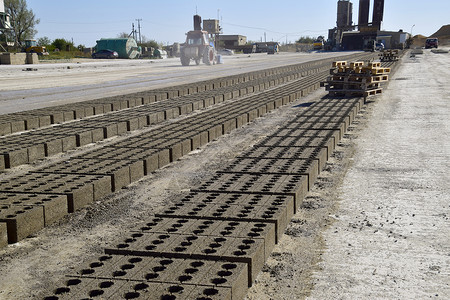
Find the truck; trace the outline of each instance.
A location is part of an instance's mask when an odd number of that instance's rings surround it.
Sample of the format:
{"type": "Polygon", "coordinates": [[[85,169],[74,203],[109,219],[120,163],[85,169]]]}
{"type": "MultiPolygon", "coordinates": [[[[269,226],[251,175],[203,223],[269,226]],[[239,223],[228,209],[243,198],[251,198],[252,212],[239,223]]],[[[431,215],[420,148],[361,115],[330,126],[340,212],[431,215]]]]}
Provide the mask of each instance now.
{"type": "Polygon", "coordinates": [[[217,52],[215,48],[214,43],[209,37],[209,35],[207,31],[202,30],[201,25],[201,17],[195,14],[194,19],[194,30],[190,31],[186,33],[186,42],[180,45],[180,61],[183,66],[188,66],[192,59],[198,66],[202,60],[206,65],[212,65],[216,63],[217,52]]]}
{"type": "Polygon", "coordinates": [[[267,53],[270,54],[274,54],[279,52],[279,44],[276,42],[271,42],[269,43],[268,44],[267,49],[267,53]]]}
{"type": "Polygon", "coordinates": [[[438,48],[438,38],[427,38],[425,43],[425,47],[426,49],[433,48],[438,48]]]}

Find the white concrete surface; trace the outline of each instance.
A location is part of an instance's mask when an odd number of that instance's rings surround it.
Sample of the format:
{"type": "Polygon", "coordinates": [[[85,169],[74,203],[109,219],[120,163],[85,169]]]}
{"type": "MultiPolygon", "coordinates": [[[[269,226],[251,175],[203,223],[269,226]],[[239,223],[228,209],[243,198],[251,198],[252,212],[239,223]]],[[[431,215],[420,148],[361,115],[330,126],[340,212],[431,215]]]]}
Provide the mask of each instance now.
{"type": "Polygon", "coordinates": [[[450,299],[450,77],[450,54],[434,54],[427,50],[424,54],[415,58],[405,57],[400,68],[376,104],[368,125],[356,140],[356,152],[353,165],[344,179],[338,208],[333,225],[324,233],[325,249],[318,270],[313,275],[314,287],[308,299],[450,299]]]}

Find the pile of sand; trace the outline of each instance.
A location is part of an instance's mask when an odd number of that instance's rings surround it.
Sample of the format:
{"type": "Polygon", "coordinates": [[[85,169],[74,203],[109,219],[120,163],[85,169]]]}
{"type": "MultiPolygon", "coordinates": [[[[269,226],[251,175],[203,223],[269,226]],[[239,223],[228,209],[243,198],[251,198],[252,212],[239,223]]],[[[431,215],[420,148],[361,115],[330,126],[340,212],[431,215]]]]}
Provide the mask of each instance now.
{"type": "Polygon", "coordinates": [[[419,35],[414,36],[413,39],[413,46],[422,46],[424,45],[427,38],[428,37],[419,34],[419,35]]]}
{"type": "Polygon", "coordinates": [[[441,27],[438,31],[431,35],[430,37],[435,37],[439,39],[439,43],[442,45],[443,44],[449,44],[450,42],[450,23],[449,25],[445,25],[441,27]]]}

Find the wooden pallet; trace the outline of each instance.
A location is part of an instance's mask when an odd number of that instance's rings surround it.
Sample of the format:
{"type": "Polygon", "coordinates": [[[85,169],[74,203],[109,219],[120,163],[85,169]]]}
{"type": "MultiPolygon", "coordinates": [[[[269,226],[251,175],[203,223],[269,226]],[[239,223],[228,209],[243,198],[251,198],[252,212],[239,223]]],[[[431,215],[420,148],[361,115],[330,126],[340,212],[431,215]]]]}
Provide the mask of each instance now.
{"type": "Polygon", "coordinates": [[[330,71],[330,76],[327,77],[326,81],[320,82],[320,86],[325,88],[329,93],[330,96],[341,97],[365,97],[381,94],[382,92],[381,83],[388,81],[389,77],[387,74],[391,72],[391,68],[381,68],[381,62],[370,62],[366,65],[362,62],[352,62],[349,64],[345,61],[337,61],[333,63],[333,67],[330,71]]]}
{"type": "Polygon", "coordinates": [[[329,93],[330,96],[339,97],[366,97],[371,96],[378,95],[382,93],[382,87],[378,89],[364,91],[360,90],[330,90],[329,93]]]}
{"type": "Polygon", "coordinates": [[[347,65],[347,61],[336,61],[332,63],[332,67],[334,68],[346,66],[347,65]]]}
{"type": "Polygon", "coordinates": [[[361,90],[363,91],[373,89],[380,88],[380,83],[368,84],[364,83],[352,82],[348,82],[344,83],[340,82],[328,82],[328,85],[324,85],[327,91],[339,89],[337,90],[361,90]]]}
{"type": "Polygon", "coordinates": [[[334,74],[336,75],[328,76],[326,82],[349,82],[370,83],[376,83],[388,81],[389,76],[387,75],[376,75],[376,76],[364,74],[355,74],[351,75],[339,74],[334,74]]]}

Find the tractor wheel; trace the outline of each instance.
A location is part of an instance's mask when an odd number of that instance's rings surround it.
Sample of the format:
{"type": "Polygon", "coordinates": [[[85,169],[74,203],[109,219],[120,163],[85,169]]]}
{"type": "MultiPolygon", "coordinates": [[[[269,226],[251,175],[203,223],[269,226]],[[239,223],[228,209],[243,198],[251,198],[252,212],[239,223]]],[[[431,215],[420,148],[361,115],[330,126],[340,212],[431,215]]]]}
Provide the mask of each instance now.
{"type": "Polygon", "coordinates": [[[188,57],[186,57],[182,55],[180,56],[181,64],[184,66],[188,66],[190,63],[190,58],[188,57]]]}
{"type": "Polygon", "coordinates": [[[208,47],[205,51],[203,61],[204,59],[205,64],[210,65],[212,65],[214,61],[215,57],[214,53],[214,49],[212,47],[208,47]]]}

